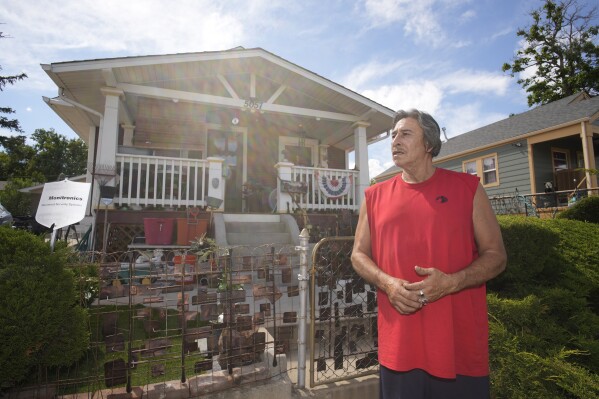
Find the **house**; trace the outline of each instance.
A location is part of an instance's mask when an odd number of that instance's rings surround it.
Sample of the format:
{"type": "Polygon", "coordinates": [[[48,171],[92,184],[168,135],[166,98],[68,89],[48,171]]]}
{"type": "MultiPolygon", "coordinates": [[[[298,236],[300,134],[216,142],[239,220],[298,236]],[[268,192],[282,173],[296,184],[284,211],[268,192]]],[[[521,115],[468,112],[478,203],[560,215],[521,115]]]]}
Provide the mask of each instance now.
{"type": "MultiPolygon", "coordinates": [[[[522,194],[543,194],[548,191],[568,193],[575,189],[597,190],[597,176],[587,171],[596,168],[599,161],[599,96],[592,97],[582,92],[551,103],[534,108],[528,111],[454,137],[443,143],[440,154],[433,160],[436,166],[444,168],[478,175],[483,186],[490,197],[513,194],[517,191],[522,194]]],[[[400,172],[399,167],[393,166],[375,178],[378,182],[388,179],[400,172]]],[[[557,196],[558,205],[566,205],[567,195],[557,196]]]]}
{"type": "MultiPolygon", "coordinates": [[[[114,200],[108,221],[130,219],[132,212],[124,216],[116,211],[125,208],[138,211],[136,215],[168,209],[179,211],[193,207],[209,210],[220,222],[216,226],[226,227],[228,221],[241,220],[243,214],[288,214],[300,207],[307,212],[357,212],[369,181],[367,144],[388,137],[394,112],[380,104],[263,49],[239,47],[224,51],[84,60],[43,64],[42,68],[57,86],[58,96],[43,100],[89,145],[87,182],[94,182],[90,210],[98,207],[99,188],[114,187],[114,200]],[[349,153],[355,153],[355,168],[349,169],[349,153]]],[[[221,244],[228,244],[226,231],[216,232],[221,244]]]]}

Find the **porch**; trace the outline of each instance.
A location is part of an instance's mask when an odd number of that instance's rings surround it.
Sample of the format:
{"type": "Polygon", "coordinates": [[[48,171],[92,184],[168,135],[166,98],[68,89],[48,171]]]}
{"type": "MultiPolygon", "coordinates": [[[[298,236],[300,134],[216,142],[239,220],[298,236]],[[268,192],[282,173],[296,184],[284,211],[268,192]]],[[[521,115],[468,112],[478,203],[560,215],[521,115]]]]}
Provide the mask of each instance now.
{"type": "MultiPolygon", "coordinates": [[[[225,212],[229,211],[226,206],[232,202],[227,200],[227,173],[223,158],[196,159],[126,154],[118,153],[116,157],[116,167],[117,183],[114,204],[119,208],[129,208],[134,210],[149,209],[175,209],[196,207],[225,212]]],[[[251,209],[251,201],[269,202],[259,204],[261,209],[268,205],[267,211],[275,213],[291,213],[299,209],[305,212],[346,210],[355,211],[359,210],[360,196],[358,190],[360,177],[357,170],[349,170],[300,166],[287,162],[278,162],[272,169],[272,175],[276,177],[276,185],[272,189],[261,186],[259,190],[247,183],[235,188],[234,196],[239,202],[232,206],[245,212],[256,211],[251,209]],[[260,193],[262,198],[255,198],[260,193]]]]}

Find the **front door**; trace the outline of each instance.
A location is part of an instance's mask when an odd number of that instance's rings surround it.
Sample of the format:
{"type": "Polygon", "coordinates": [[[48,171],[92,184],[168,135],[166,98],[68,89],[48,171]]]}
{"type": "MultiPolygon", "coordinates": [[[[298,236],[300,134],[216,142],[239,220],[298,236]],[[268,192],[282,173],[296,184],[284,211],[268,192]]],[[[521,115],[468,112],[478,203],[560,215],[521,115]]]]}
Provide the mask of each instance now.
{"type": "Polygon", "coordinates": [[[224,208],[226,212],[242,212],[242,188],[244,176],[244,134],[240,132],[221,130],[209,130],[208,133],[207,153],[208,157],[219,157],[224,159],[223,168],[223,176],[225,184],[225,201],[224,208]]]}

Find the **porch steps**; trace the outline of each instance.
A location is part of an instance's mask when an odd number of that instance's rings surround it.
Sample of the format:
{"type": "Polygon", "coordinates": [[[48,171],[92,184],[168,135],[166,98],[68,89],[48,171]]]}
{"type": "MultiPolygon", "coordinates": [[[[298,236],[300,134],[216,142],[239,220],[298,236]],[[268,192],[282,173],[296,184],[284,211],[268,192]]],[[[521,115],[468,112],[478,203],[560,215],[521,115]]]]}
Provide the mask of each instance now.
{"type": "Polygon", "coordinates": [[[258,246],[272,244],[278,247],[288,245],[299,245],[299,229],[293,217],[289,215],[267,214],[215,214],[215,238],[219,246],[258,246]]]}

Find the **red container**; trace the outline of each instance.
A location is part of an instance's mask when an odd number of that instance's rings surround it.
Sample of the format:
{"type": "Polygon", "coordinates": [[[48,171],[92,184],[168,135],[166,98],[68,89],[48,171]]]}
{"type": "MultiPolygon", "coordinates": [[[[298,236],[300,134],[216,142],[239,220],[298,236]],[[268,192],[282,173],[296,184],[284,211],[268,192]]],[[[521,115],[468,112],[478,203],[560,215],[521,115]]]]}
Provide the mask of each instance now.
{"type": "Polygon", "coordinates": [[[171,245],[173,241],[174,224],[175,220],[172,218],[144,218],[144,227],[146,244],[151,245],[171,245]]]}

